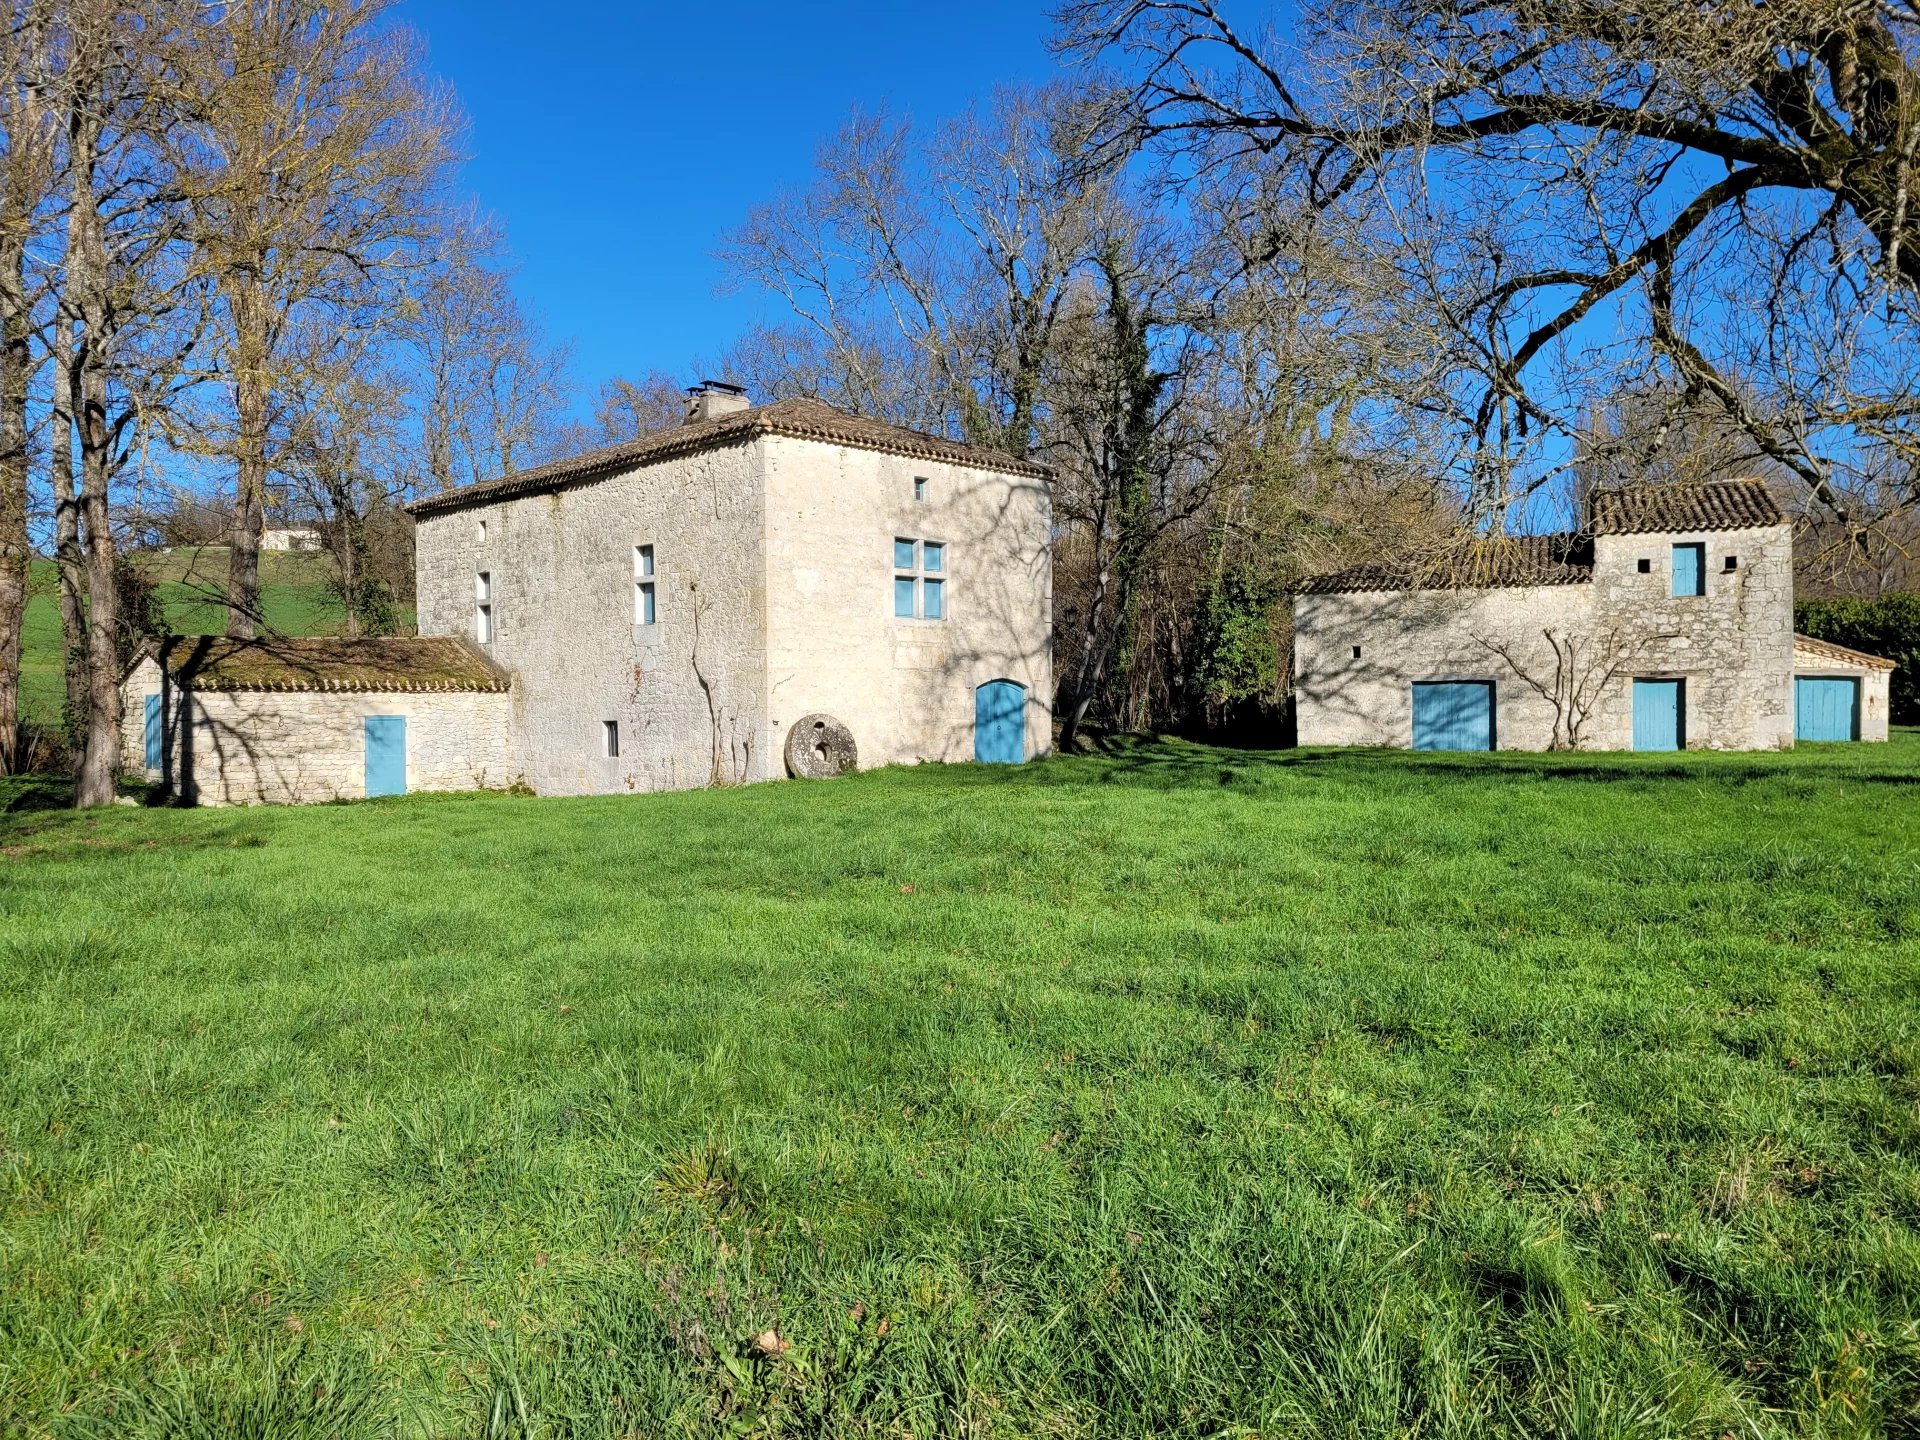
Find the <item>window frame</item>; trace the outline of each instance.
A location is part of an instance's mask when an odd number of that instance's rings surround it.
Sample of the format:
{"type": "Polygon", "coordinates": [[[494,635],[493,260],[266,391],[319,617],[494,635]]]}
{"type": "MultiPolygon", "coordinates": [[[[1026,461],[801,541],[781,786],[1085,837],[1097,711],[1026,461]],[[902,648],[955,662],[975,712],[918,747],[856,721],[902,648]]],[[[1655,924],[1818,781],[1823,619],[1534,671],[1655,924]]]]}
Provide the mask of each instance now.
{"type": "Polygon", "coordinates": [[[496,637],[495,610],[491,581],[491,571],[475,571],[475,599],[474,630],[476,642],[483,645],[491,645],[496,637]]]}
{"type": "Polygon", "coordinates": [[[621,751],[619,725],[618,719],[607,719],[602,721],[602,758],[620,759],[621,751]]]}
{"type": "Polygon", "coordinates": [[[945,540],[895,535],[892,539],[892,614],[894,619],[942,623],[950,618],[949,584],[951,569],[947,559],[952,545],[945,540]],[[927,550],[930,545],[934,553],[934,563],[930,568],[927,563],[927,550]],[[901,608],[905,598],[907,609],[901,608]]]}
{"type": "Polygon", "coordinates": [[[657,624],[657,583],[658,567],[655,545],[651,542],[635,543],[633,550],[634,589],[633,622],[636,628],[648,628],[657,624]]]}

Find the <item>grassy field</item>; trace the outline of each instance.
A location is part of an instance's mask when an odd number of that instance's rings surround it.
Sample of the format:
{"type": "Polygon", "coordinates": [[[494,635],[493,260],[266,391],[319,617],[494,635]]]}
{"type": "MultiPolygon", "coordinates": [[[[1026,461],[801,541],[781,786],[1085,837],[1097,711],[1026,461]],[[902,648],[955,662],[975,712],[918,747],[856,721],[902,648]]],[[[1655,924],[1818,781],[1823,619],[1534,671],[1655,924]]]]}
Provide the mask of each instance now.
{"type": "MultiPolygon", "coordinates": [[[[319,553],[265,552],[261,555],[262,605],[265,621],[274,632],[290,635],[340,634],[344,613],[329,584],[334,572],[330,558],[319,553]]],[[[216,634],[225,631],[225,608],[219,597],[224,593],[228,552],[222,547],[142,554],[137,558],[155,580],[170,632],[178,634],[216,634]]],[[[22,709],[27,721],[48,726],[58,724],[63,695],[60,623],[55,570],[51,560],[32,561],[22,660],[22,709]]],[[[410,626],[413,618],[410,608],[402,618],[410,626]]]]}
{"type": "Polygon", "coordinates": [[[19,808],[0,821],[0,1432],[31,1435],[1814,1436],[1920,1435],[1920,736],[1880,747],[1807,747],[1792,755],[1557,757],[1217,752],[1167,743],[1007,770],[936,766],[726,792],[560,801],[461,795],[287,810],[75,814],[19,808]]]}

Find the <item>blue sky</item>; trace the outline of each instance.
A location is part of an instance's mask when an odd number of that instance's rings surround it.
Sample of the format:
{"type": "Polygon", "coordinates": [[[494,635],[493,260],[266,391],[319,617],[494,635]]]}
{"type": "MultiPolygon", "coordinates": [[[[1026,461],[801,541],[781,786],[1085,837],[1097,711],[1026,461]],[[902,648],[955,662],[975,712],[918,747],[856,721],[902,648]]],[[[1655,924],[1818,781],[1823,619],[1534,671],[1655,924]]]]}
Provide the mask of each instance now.
{"type": "Polygon", "coordinates": [[[1046,0],[968,0],[959,4],[879,3],[875,0],[796,0],[792,3],[674,4],[578,0],[402,0],[396,16],[426,37],[431,68],[454,86],[470,118],[465,188],[506,227],[521,300],[554,339],[573,342],[572,374],[587,398],[606,377],[658,368],[691,380],[690,362],[717,352],[767,308],[755,293],[717,294],[726,276],[711,252],[752,205],[808,180],[815,148],[838,128],[856,103],[933,122],[986,95],[996,83],[1046,79],[1058,70],[1047,50],[1046,0]]]}

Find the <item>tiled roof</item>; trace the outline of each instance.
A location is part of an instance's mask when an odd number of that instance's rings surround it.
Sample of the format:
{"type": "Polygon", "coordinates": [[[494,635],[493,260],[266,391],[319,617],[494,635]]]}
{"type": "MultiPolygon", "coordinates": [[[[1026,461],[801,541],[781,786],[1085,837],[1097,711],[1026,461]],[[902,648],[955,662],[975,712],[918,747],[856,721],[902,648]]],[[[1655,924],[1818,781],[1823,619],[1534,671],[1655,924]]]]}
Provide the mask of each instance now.
{"type": "Polygon", "coordinates": [[[1467,542],[1440,546],[1420,556],[1353,567],[1342,571],[1309,577],[1297,587],[1299,593],[1320,594],[1384,591],[1489,589],[1513,586],[1549,586],[1591,582],[1594,573],[1591,541],[1572,533],[1537,536],[1476,537],[1467,542]]]}
{"type": "Polygon", "coordinates": [[[1804,656],[1822,661],[1837,662],[1851,667],[1890,671],[1898,667],[1894,661],[1822,640],[1796,633],[1794,637],[1794,649],[1796,664],[1804,656]]]}
{"type": "Polygon", "coordinates": [[[184,688],[209,692],[264,691],[432,692],[437,691],[500,692],[509,689],[509,679],[472,641],[447,637],[321,637],[238,639],[208,636],[171,637],[158,645],[156,657],[184,688]]]}
{"type": "Polygon", "coordinates": [[[813,399],[789,399],[667,429],[620,444],[416,501],[406,508],[416,516],[427,516],[518,496],[549,492],[594,481],[635,466],[774,434],[1042,479],[1052,473],[1044,466],[995,450],[958,443],[945,438],[855,415],[813,399]]]}
{"type": "Polygon", "coordinates": [[[1704,483],[1630,486],[1596,491],[1590,501],[1589,530],[1598,536],[1660,532],[1694,532],[1763,527],[1786,523],[1784,514],[1763,481],[1747,479],[1704,483]]]}

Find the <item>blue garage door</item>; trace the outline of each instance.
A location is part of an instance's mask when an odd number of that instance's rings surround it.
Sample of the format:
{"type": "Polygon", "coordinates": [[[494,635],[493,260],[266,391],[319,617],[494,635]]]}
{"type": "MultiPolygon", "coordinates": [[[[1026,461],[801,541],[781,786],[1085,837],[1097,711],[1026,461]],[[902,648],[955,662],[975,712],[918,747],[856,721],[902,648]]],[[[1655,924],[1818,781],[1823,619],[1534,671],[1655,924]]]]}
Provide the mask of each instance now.
{"type": "Polygon", "coordinates": [[[1684,703],[1683,681],[1677,680],[1650,680],[1636,679],[1633,683],[1633,748],[1637,751],[1673,751],[1681,749],[1684,743],[1683,707],[1684,703]]]}
{"type": "Polygon", "coordinates": [[[406,722],[403,716],[370,716],[365,718],[365,793],[369,796],[400,795],[406,793],[406,722]]]}
{"type": "Polygon", "coordinates": [[[1849,741],[1858,739],[1860,684],[1855,677],[1795,677],[1795,739],[1803,741],[1849,741]]]}
{"type": "Polygon", "coordinates": [[[1494,747],[1493,698],[1495,689],[1490,682],[1420,682],[1413,685],[1413,747],[1418,750],[1491,751],[1494,747]]]}
{"type": "Polygon", "coordinates": [[[1011,680],[995,680],[982,685],[976,691],[976,760],[987,763],[1019,764],[1025,759],[1025,687],[1011,680]]]}

